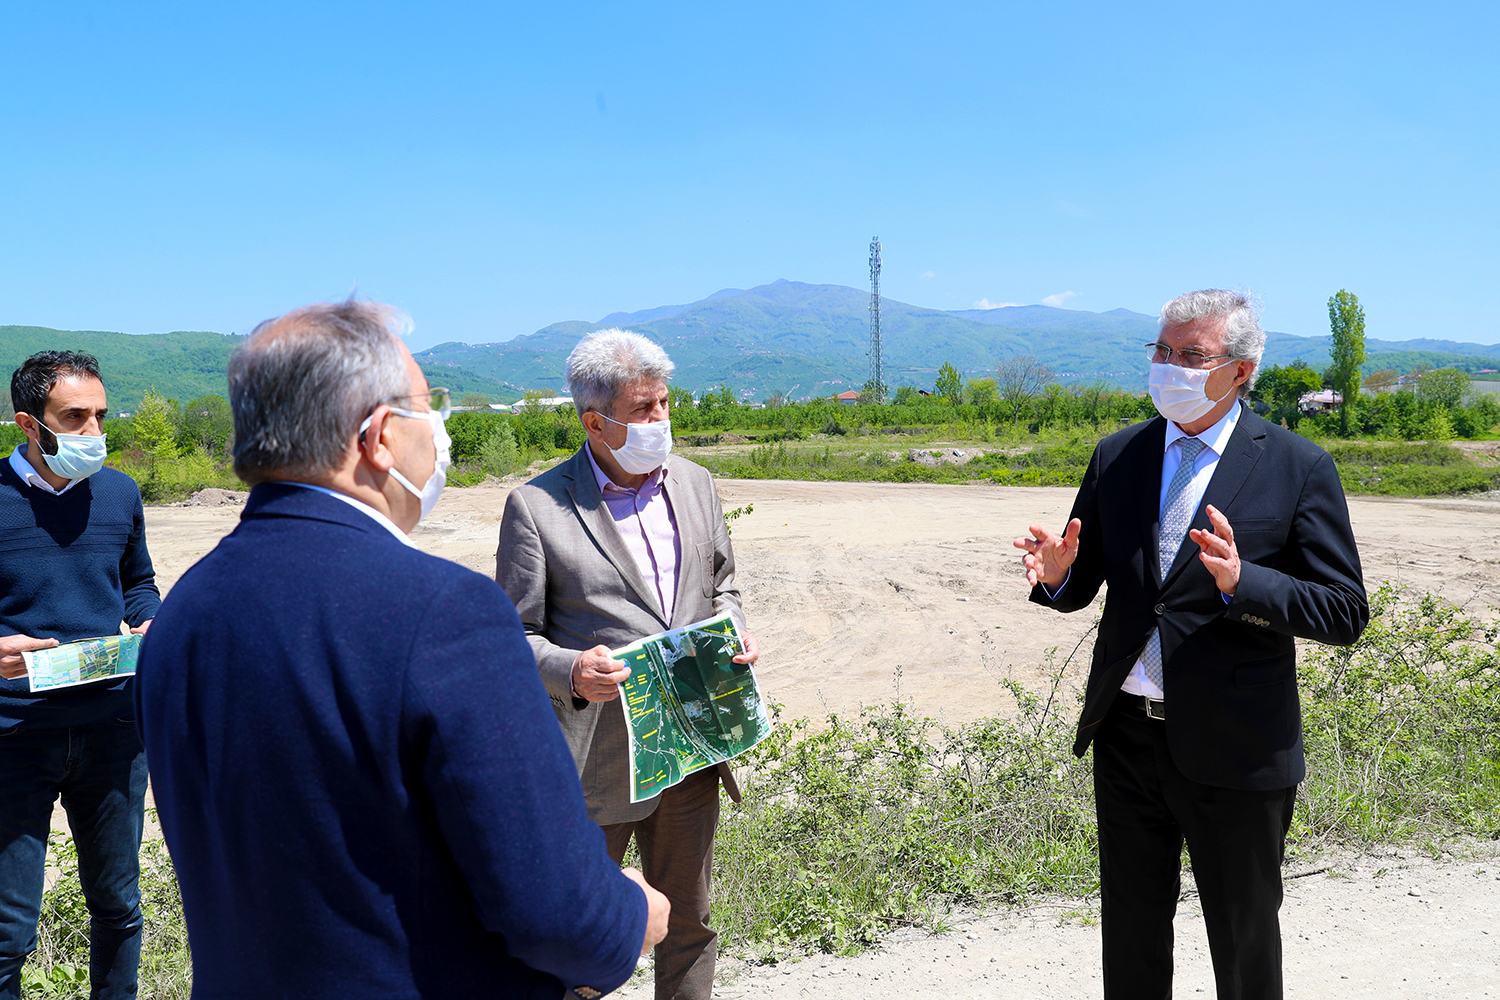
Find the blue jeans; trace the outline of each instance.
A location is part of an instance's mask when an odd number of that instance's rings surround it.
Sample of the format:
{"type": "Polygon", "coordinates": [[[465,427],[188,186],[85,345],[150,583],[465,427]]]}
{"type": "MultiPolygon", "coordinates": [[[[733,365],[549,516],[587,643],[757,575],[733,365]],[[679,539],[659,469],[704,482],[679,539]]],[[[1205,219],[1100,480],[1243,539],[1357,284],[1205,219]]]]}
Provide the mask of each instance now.
{"type": "Polygon", "coordinates": [[[136,996],[142,925],[139,889],[139,852],[142,837],[147,770],[145,756],[133,719],[70,728],[30,729],[21,727],[0,733],[0,1000],[20,997],[22,964],[37,945],[37,928],[44,883],[45,855],[53,804],[60,794],[77,849],[79,877],[90,914],[90,998],[106,1000],[136,996]]]}

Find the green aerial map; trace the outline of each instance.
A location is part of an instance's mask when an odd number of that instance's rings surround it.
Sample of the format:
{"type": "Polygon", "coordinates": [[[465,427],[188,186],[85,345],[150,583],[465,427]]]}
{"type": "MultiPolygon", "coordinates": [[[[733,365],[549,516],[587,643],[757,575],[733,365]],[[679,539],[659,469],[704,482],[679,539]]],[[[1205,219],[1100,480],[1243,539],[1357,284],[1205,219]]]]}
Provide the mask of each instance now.
{"type": "Polygon", "coordinates": [[[141,639],[140,635],[116,636],[81,640],[49,648],[23,653],[23,658],[28,670],[30,690],[34,692],[94,682],[135,673],[141,639]]]}
{"type": "Polygon", "coordinates": [[[613,657],[627,662],[632,674],[621,686],[621,703],[630,732],[632,803],[648,799],[697,771],[738,755],[764,739],[772,728],[752,666],[731,662],[743,650],[731,617],[727,614],[651,636],[612,652],[613,657]]]}

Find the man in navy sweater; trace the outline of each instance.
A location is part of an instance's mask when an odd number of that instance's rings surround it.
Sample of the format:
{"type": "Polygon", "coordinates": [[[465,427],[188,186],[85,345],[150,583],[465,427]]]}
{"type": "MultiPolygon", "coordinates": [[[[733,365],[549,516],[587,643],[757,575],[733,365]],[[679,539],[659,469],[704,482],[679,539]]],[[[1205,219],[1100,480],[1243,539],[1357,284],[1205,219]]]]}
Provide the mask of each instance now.
{"type": "Polygon", "coordinates": [[[108,680],[33,695],[26,679],[22,652],[119,633],[122,621],[143,634],[161,603],[145,541],[142,500],[134,481],[118,471],[102,468],[106,448],[101,423],[109,411],[96,359],[86,354],[48,351],[33,356],[12,374],[10,398],[27,441],[0,463],[0,999],[20,996],[22,964],[35,946],[52,809],[60,794],[78,853],[80,879],[90,914],[91,996],[104,999],[135,996],[142,924],[137,876],[148,768],[135,726],[130,679],[108,680]]]}
{"type": "Polygon", "coordinates": [[[433,390],[391,328],[394,310],[353,301],[301,309],[259,326],[229,364],[237,474],[253,487],[239,526],[175,585],[141,653],[137,697],[159,815],[181,884],[198,998],[339,998],[596,997],[624,983],[642,952],[666,935],[667,899],[609,860],[602,832],[589,820],[571,756],[556,723],[518,616],[494,581],[415,549],[407,536],[441,493],[447,464],[446,390],[433,390]]]}

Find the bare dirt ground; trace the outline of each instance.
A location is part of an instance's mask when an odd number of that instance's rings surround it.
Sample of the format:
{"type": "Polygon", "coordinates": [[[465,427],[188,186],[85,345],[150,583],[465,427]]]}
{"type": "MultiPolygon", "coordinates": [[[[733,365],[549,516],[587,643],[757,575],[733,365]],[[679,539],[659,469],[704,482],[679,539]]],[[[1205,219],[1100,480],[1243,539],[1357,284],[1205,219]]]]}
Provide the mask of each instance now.
{"type": "MultiPolygon", "coordinates": [[[[1084,679],[1093,611],[1062,615],[1030,604],[1012,539],[1033,522],[1060,530],[1073,497],[1072,489],[721,480],[724,508],[755,507],[734,523],[734,543],[748,621],[762,642],[761,682],[789,718],[857,713],[862,707],[903,698],[918,712],[953,724],[1014,708],[999,680],[1010,675],[1035,690],[1048,686],[1050,651],[1057,666],[1082,641],[1085,647],[1063,677],[1064,698],[1084,679]]],[[[1289,997],[1500,997],[1500,854],[1485,846],[1462,858],[1425,859],[1410,853],[1309,862],[1319,872],[1289,880],[1283,923],[1289,997]]],[[[719,996],[730,998],[903,994],[923,998],[985,993],[1010,997],[1080,997],[1100,994],[1096,900],[1065,900],[998,915],[958,915],[953,932],[940,937],[905,931],[860,958],[817,957],[773,967],[725,964],[719,996]]],[[[1500,500],[1404,500],[1353,498],[1349,504],[1369,588],[1392,579],[1485,612],[1500,599],[1500,500]]],[[[413,537],[424,550],[490,575],[507,484],[449,491],[413,537]]],[[[240,507],[226,504],[147,508],[148,540],[164,590],[235,525],[240,507]]],[[[1189,892],[1178,915],[1178,993],[1214,993],[1201,917],[1189,892]]],[[[647,998],[650,988],[640,977],[620,995],[647,998]]]]}

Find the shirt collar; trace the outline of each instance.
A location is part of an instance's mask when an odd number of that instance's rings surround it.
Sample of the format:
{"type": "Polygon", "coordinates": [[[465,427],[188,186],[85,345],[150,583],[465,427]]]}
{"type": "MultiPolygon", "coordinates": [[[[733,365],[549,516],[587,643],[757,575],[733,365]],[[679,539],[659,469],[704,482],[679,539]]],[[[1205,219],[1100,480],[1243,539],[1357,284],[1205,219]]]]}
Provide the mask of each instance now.
{"type": "MultiPolygon", "coordinates": [[[[1217,455],[1222,456],[1240,417],[1242,410],[1242,404],[1237,400],[1235,405],[1216,423],[1195,437],[1217,455]]],[[[1164,452],[1179,440],[1189,436],[1175,422],[1168,420],[1164,444],[1164,452]]]]}
{"type": "Polygon", "coordinates": [[[640,488],[633,489],[615,484],[601,468],[592,454],[591,445],[586,442],[584,448],[596,482],[602,494],[610,491],[634,494],[644,493],[648,495],[653,494],[666,477],[667,467],[666,463],[649,475],[640,488]]]}
{"type": "Polygon", "coordinates": [[[36,470],[22,453],[27,444],[23,442],[17,446],[11,454],[9,459],[12,469],[23,482],[54,495],[61,495],[75,486],[80,480],[75,479],[69,480],[61,490],[54,489],[36,470]]]}
{"type": "Polygon", "coordinates": [[[281,485],[296,486],[325,494],[344,502],[365,514],[387,529],[391,534],[408,547],[417,548],[415,544],[404,531],[378,510],[351,496],[319,485],[293,481],[276,481],[281,485]]]}

